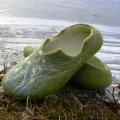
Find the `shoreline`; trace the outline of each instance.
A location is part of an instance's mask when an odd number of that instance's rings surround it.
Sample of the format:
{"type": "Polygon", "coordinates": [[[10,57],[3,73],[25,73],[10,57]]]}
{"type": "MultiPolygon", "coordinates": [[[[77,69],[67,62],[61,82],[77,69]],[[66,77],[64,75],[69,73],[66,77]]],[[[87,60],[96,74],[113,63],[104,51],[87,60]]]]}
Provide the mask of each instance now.
{"type": "Polygon", "coordinates": [[[14,17],[16,16],[11,17],[1,16],[0,19],[1,19],[0,21],[0,25],[8,24],[8,25],[12,24],[16,24],[19,25],[17,24],[25,25],[23,24],[28,25],[51,25],[55,26],[54,25],[58,26],[62,26],[74,24],[81,23],[86,23],[96,25],[109,27],[113,27],[118,28],[120,29],[120,25],[116,23],[115,25],[111,24],[107,24],[102,22],[98,23],[97,21],[95,22],[90,22],[76,21],[72,21],[57,19],[50,19],[42,18],[38,18],[32,17],[34,18],[28,17],[14,17]]]}

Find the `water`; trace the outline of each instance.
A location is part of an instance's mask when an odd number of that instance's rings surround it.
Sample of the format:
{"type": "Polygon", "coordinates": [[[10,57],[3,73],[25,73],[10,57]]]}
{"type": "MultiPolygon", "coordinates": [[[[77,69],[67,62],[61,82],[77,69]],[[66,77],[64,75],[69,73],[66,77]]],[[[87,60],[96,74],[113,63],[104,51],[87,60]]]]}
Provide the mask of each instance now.
{"type": "Polygon", "coordinates": [[[114,25],[120,25],[120,13],[119,15],[120,7],[120,1],[118,0],[19,0],[0,0],[0,16],[9,17],[15,17],[13,16],[20,17],[38,18],[51,19],[58,20],[62,20],[76,22],[81,22],[79,21],[85,22],[105,24],[114,25]]]}
{"type": "Polygon", "coordinates": [[[25,1],[21,0],[21,2],[12,0],[0,0],[0,47],[1,49],[0,54],[0,65],[2,66],[5,60],[5,58],[6,54],[10,52],[13,56],[22,56],[22,51],[24,46],[29,45],[36,45],[42,43],[45,38],[51,36],[60,30],[65,26],[71,25],[75,23],[82,22],[86,22],[90,23],[94,25],[99,29],[100,29],[103,34],[104,38],[104,42],[103,46],[100,50],[96,55],[97,56],[109,66],[112,72],[114,82],[119,83],[120,83],[120,22],[119,24],[120,19],[119,8],[120,4],[119,0],[111,0],[107,1],[101,0],[100,1],[94,0],[88,1],[90,0],[78,0],[74,1],[66,0],[67,1],[60,0],[56,1],[50,0],[49,1],[45,0],[27,0],[25,1]]]}

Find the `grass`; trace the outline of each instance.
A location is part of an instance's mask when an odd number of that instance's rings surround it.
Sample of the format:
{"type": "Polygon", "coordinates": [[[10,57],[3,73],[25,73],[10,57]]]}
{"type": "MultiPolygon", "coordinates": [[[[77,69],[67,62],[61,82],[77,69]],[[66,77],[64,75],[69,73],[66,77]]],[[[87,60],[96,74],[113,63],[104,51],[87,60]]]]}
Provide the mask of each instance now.
{"type": "Polygon", "coordinates": [[[104,97],[104,94],[100,92],[87,90],[81,90],[70,85],[70,84],[66,86],[58,92],[56,94],[50,95],[45,98],[41,100],[34,100],[32,101],[29,97],[24,101],[17,100],[8,96],[4,95],[2,91],[0,94],[0,120],[120,120],[120,113],[119,115],[120,105],[118,104],[113,103],[115,102],[107,102],[108,97],[107,99],[106,97],[106,101],[102,99],[100,99],[104,97]]]}

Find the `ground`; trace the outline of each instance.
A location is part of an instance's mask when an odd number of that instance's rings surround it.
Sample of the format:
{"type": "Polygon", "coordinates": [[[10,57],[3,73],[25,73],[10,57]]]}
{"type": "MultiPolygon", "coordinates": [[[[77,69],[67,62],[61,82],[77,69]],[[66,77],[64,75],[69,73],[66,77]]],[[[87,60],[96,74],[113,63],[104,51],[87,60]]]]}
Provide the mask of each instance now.
{"type": "MultiPolygon", "coordinates": [[[[25,100],[18,100],[10,97],[4,94],[2,88],[0,90],[0,120],[120,120],[120,104],[119,104],[115,101],[105,94],[108,91],[96,91],[90,90],[80,89],[74,86],[73,87],[70,83],[56,93],[48,96],[43,99],[35,100],[31,100],[29,97],[25,100]]],[[[5,72],[4,70],[0,72],[2,73],[1,74],[5,72]]],[[[114,94],[112,97],[114,98],[114,94]]]]}

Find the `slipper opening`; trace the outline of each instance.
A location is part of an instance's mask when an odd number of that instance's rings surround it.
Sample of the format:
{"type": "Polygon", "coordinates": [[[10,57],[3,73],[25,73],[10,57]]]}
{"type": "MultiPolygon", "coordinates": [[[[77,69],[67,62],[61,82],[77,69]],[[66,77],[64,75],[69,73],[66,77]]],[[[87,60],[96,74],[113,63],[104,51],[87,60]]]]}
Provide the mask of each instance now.
{"type": "Polygon", "coordinates": [[[106,66],[96,57],[93,57],[89,59],[87,63],[91,65],[101,69],[105,69],[106,66]]]}
{"type": "Polygon", "coordinates": [[[60,49],[66,54],[70,56],[75,56],[79,54],[84,43],[84,41],[89,35],[90,37],[91,32],[91,28],[89,26],[81,25],[77,25],[70,27],[62,31],[50,41],[49,42],[46,46],[45,51],[46,53],[50,53],[54,52],[59,49],[60,49]]]}

